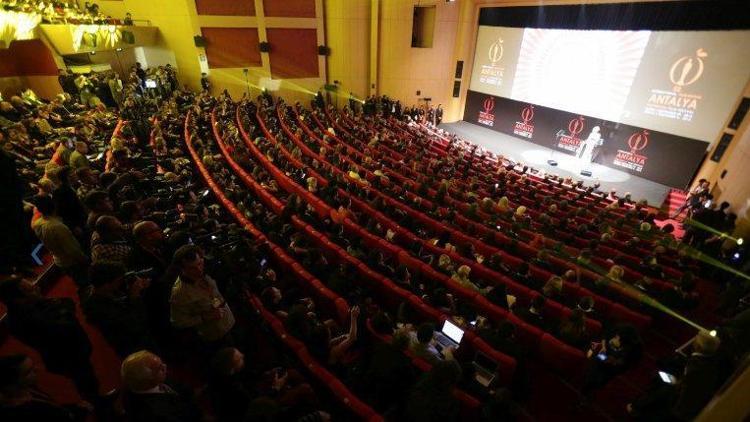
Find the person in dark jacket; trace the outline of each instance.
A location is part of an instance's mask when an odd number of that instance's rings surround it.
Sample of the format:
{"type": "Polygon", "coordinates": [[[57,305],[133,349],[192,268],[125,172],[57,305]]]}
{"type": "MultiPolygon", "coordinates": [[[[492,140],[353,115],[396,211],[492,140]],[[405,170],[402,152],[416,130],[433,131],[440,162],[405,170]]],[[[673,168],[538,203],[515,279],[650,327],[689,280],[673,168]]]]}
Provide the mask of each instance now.
{"type": "Polygon", "coordinates": [[[89,400],[98,397],[98,383],[90,361],[92,348],[89,340],[75,315],[75,303],[70,298],[43,298],[37,286],[23,279],[10,279],[0,284],[0,300],[6,305],[8,326],[12,335],[38,351],[48,371],[66,376],[73,380],[81,396],[89,400]]]}
{"type": "Polygon", "coordinates": [[[89,276],[94,289],[93,293],[82,301],[83,309],[88,321],[99,329],[108,342],[115,350],[119,356],[123,358],[134,352],[147,348],[153,349],[153,342],[149,327],[145,308],[141,295],[142,291],[148,286],[149,281],[138,277],[126,278],[126,270],[123,265],[115,262],[102,261],[94,264],[90,267],[89,276]]]}
{"type": "Polygon", "coordinates": [[[73,405],[63,406],[58,404],[47,394],[37,387],[37,374],[33,360],[28,356],[21,354],[0,356],[0,420],[7,421],[30,421],[65,422],[84,421],[90,409],[90,404],[83,402],[73,405]]]}
{"type": "Polygon", "coordinates": [[[428,373],[424,374],[414,387],[409,397],[406,412],[406,420],[417,422],[445,422],[458,421],[460,407],[457,399],[452,395],[452,391],[461,377],[461,369],[458,363],[453,360],[438,361],[428,373]]]}

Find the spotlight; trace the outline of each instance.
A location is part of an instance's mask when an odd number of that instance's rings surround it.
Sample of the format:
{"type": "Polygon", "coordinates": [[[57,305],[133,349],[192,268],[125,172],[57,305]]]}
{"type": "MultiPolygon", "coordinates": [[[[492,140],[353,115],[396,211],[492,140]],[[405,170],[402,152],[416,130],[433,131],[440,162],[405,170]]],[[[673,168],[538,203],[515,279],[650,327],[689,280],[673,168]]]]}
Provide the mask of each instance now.
{"type": "Polygon", "coordinates": [[[744,239],[742,238],[738,238],[736,242],[738,246],[739,245],[742,245],[744,243],[744,239]]]}
{"type": "Polygon", "coordinates": [[[92,51],[88,54],[93,55],[97,54],[96,53],[96,51],[92,51]]]}
{"type": "Polygon", "coordinates": [[[124,49],[120,48],[116,48],[117,53],[118,52],[120,52],[124,49]]]}
{"type": "Polygon", "coordinates": [[[710,332],[709,330],[709,335],[713,337],[716,337],[717,333],[716,330],[711,330],[710,332]]]}

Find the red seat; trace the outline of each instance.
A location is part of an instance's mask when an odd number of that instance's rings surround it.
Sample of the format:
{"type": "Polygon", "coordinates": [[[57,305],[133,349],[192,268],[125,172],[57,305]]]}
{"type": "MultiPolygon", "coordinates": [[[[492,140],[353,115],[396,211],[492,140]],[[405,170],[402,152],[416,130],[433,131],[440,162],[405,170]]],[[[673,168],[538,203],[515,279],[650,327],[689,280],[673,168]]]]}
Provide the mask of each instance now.
{"type": "Polygon", "coordinates": [[[580,382],[586,368],[588,362],[583,352],[556,339],[552,336],[548,334],[544,334],[541,338],[539,353],[543,362],[560,373],[566,376],[566,379],[574,383],[580,382]]]}

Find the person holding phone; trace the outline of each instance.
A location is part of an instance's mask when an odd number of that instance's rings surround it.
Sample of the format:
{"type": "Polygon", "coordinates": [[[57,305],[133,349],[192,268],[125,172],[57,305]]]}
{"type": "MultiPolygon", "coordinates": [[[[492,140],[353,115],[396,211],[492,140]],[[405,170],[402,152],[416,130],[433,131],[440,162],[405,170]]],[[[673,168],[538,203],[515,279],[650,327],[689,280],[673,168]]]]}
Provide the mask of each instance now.
{"type": "Polygon", "coordinates": [[[640,359],[641,351],[641,340],[635,328],[629,325],[621,325],[614,328],[610,334],[602,339],[591,343],[586,353],[590,363],[581,392],[583,402],[594,391],[605,386],[610,381],[618,375],[624,372],[640,359]]]}
{"type": "Polygon", "coordinates": [[[691,420],[696,417],[712,397],[723,381],[722,371],[720,367],[719,350],[721,343],[719,337],[711,335],[708,331],[702,330],[697,334],[692,343],[692,352],[685,362],[684,369],[680,372],[673,369],[669,372],[660,370],[652,386],[640,397],[632,403],[627,404],[627,412],[636,418],[641,415],[646,415],[650,418],[662,420],[691,420]]]}

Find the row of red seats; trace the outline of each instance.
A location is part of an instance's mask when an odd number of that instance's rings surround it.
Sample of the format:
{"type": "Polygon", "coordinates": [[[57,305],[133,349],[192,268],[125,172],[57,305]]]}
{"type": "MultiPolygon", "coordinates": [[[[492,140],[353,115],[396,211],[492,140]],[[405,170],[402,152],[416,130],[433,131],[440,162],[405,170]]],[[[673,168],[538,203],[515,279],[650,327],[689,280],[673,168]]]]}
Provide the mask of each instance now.
{"type": "MultiPolygon", "coordinates": [[[[454,230],[439,222],[375,190],[375,194],[383,198],[389,206],[401,209],[417,221],[437,232],[449,231],[451,235],[451,241],[458,243],[472,243],[478,251],[486,256],[490,256],[497,253],[512,264],[516,266],[522,262],[536,256],[537,250],[522,242],[518,242],[517,249],[523,255],[523,259],[510,255],[499,249],[488,245],[461,232],[454,230]]],[[[650,322],[650,318],[630,310],[590,291],[569,283],[565,288],[578,297],[591,296],[595,299],[597,311],[604,315],[609,315],[614,319],[630,322],[640,328],[645,328],[650,322]]],[[[531,264],[533,274],[543,280],[548,279],[552,274],[531,264]]],[[[509,290],[518,294],[526,287],[514,282],[508,284],[509,290]]],[[[500,233],[495,233],[496,239],[502,244],[511,244],[512,240],[500,233]]],[[[306,127],[304,121],[298,120],[298,124],[313,139],[317,139],[316,135],[306,127]]],[[[570,264],[561,260],[553,262],[563,270],[571,268],[570,264]]],[[[455,254],[440,248],[438,252],[447,254],[453,258],[457,258],[455,254]]],[[[592,280],[596,278],[595,273],[590,272],[586,275],[592,280]]],[[[480,273],[483,266],[473,262],[473,269],[480,268],[480,273]]],[[[496,275],[490,274],[488,280],[493,280],[496,275]]],[[[335,135],[329,134],[333,140],[338,140],[335,135]]],[[[373,179],[378,176],[370,175],[373,179]]],[[[522,298],[528,296],[523,294],[522,298]]],[[[431,244],[426,247],[433,247],[431,244]]]]}
{"type": "MultiPolygon", "coordinates": [[[[382,292],[392,297],[391,303],[396,304],[403,302],[408,303],[427,319],[441,324],[447,318],[445,314],[428,305],[412,293],[395,285],[393,281],[372,270],[363,263],[329,240],[322,235],[316,235],[312,239],[318,247],[338,255],[340,260],[348,262],[367,281],[378,288],[382,292]]],[[[330,215],[335,211],[315,196],[311,194],[295,183],[269,161],[265,157],[250,140],[242,125],[238,113],[237,118],[241,135],[244,139],[246,145],[260,163],[274,178],[280,186],[286,186],[290,183],[297,187],[290,188],[289,192],[294,193],[311,205],[322,215],[330,215]]],[[[515,360],[491,348],[487,343],[472,332],[466,332],[464,344],[469,346],[474,350],[481,351],[499,363],[498,378],[503,382],[509,382],[515,369],[515,360]]],[[[361,237],[367,246],[375,246],[379,239],[348,219],[344,219],[343,224],[349,235],[361,237]]],[[[259,120],[262,129],[269,140],[274,138],[267,130],[261,120],[259,120]]],[[[388,250],[389,255],[394,256],[399,252],[389,243],[388,250]]],[[[310,225],[304,225],[303,230],[312,231],[310,225]]]]}
{"type": "MultiPolygon", "coordinates": [[[[336,378],[315,361],[301,342],[288,335],[282,324],[275,316],[264,309],[257,298],[252,297],[250,302],[261,314],[281,340],[287,344],[309,371],[321,383],[329,388],[335,397],[361,419],[376,422],[384,419],[352,393],[336,378]]],[[[185,130],[184,134],[186,145],[194,163],[208,186],[212,191],[217,199],[225,208],[254,238],[268,241],[265,235],[254,227],[250,221],[246,219],[239,209],[225,196],[221,188],[214,180],[193,147],[189,126],[191,114],[189,111],[185,119],[185,130]]],[[[278,259],[279,268],[289,269],[308,285],[317,287],[316,297],[324,303],[333,298],[333,308],[343,312],[343,317],[335,311],[330,315],[337,315],[339,322],[343,324],[347,322],[349,306],[344,299],[337,296],[323,285],[290,257],[279,247],[270,243],[274,258],[278,259]]]]}
{"type": "MultiPolygon", "coordinates": [[[[507,311],[489,302],[481,295],[471,290],[462,287],[446,276],[436,271],[428,265],[412,257],[408,252],[397,246],[367,232],[363,230],[360,234],[364,242],[365,246],[378,249],[392,256],[396,255],[400,263],[407,266],[410,270],[447,286],[463,300],[474,305],[492,320],[499,321],[508,319],[516,324],[519,329],[519,338],[530,350],[548,359],[545,363],[551,367],[570,374],[580,374],[587,363],[585,357],[581,351],[566,345],[538,328],[526,323],[507,311]],[[552,347],[555,352],[539,351],[542,347],[552,347]],[[567,357],[562,359],[558,356],[553,359],[552,356],[560,354],[567,357]],[[559,365],[560,361],[567,362],[565,366],[559,365]]],[[[275,139],[266,129],[262,119],[258,116],[260,126],[268,139],[275,139]]],[[[312,195],[300,187],[297,193],[301,196],[310,196],[312,195]]],[[[267,161],[259,151],[255,156],[262,161],[267,161]]],[[[280,176],[284,176],[281,171],[276,170],[280,176]]],[[[273,166],[269,161],[268,166],[273,166]]],[[[250,142],[247,138],[246,144],[250,142]]],[[[240,118],[237,123],[241,123],[240,118]]]]}

